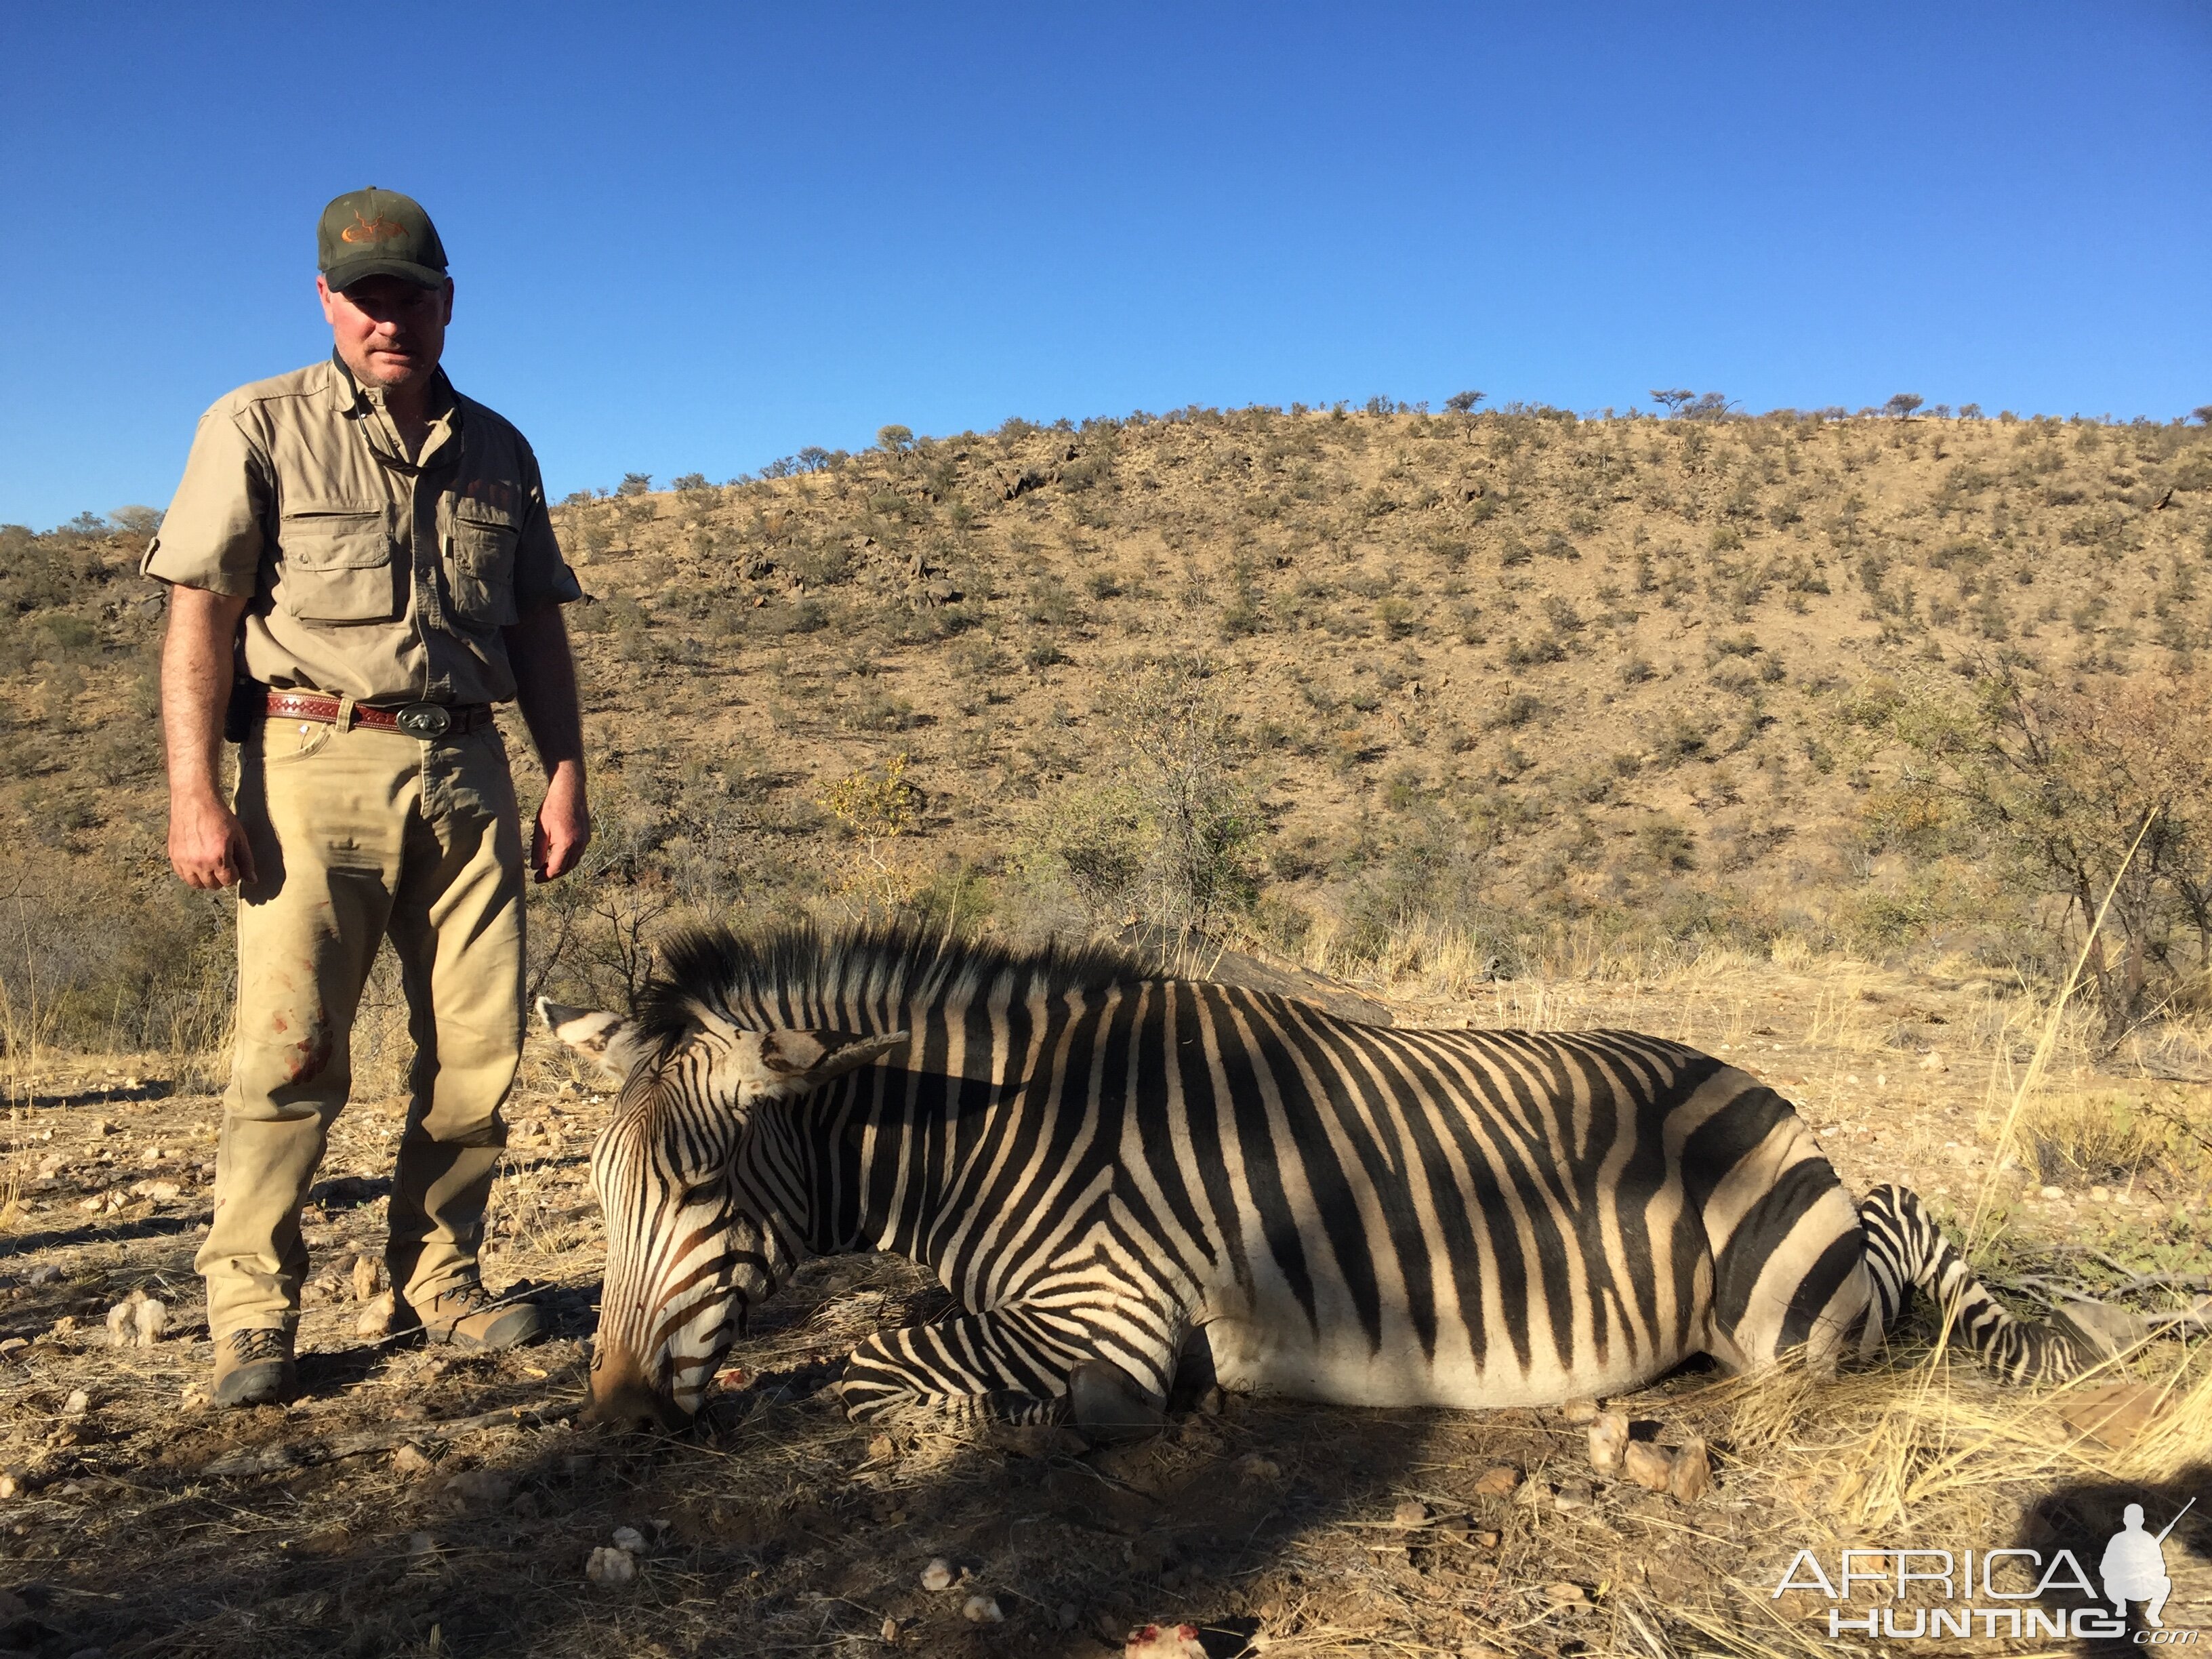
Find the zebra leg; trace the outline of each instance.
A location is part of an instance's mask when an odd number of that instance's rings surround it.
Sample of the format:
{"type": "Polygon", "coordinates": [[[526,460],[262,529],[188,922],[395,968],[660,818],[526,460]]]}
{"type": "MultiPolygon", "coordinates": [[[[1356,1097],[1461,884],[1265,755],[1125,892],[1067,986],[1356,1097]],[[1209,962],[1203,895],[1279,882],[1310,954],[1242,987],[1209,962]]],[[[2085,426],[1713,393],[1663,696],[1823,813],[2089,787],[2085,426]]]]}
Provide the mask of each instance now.
{"type": "Polygon", "coordinates": [[[1874,1291],[1868,1339],[1894,1328],[1915,1287],[1927,1291],[1952,1321],[1956,1337],[1984,1366],[2013,1382],[2060,1382],[2084,1370],[2087,1358],[2065,1332],[2055,1327],[2021,1322],[2007,1311],[1976,1278],[1969,1264],[1928,1214],[1916,1194],[1900,1185],[1887,1184],[1875,1188],[1859,1202],[1865,1265],[1874,1291]]]}
{"type": "Polygon", "coordinates": [[[968,1315],[877,1334],[860,1344],[850,1356],[838,1389],[850,1418],[859,1422],[929,1416],[975,1423],[1051,1424],[1065,1419],[1065,1377],[1079,1355],[1062,1353],[1019,1308],[968,1315]]]}
{"type": "Polygon", "coordinates": [[[933,1414],[972,1422],[1054,1425],[1070,1419],[1103,1437],[1151,1431],[1161,1425],[1172,1351],[1157,1361],[1126,1352],[1126,1343],[1104,1341],[1091,1322],[1017,1305],[874,1334],[853,1352],[838,1389],[850,1418],[865,1421],[933,1414]],[[1127,1364],[1103,1356],[1102,1348],[1155,1374],[1149,1385],[1127,1364]]]}

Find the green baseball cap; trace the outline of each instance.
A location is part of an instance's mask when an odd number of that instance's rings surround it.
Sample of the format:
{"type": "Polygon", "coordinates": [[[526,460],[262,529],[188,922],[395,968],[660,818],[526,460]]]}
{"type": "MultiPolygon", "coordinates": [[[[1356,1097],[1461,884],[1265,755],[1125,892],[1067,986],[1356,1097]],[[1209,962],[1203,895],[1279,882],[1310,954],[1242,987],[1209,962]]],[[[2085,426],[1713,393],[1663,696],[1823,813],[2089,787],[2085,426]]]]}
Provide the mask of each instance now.
{"type": "Polygon", "coordinates": [[[441,287],[447,277],[447,259],[439,235],[427,214],[412,198],[396,191],[371,187],[343,194],[331,201],[323,211],[318,230],[319,267],[331,289],[340,291],[365,278],[380,275],[395,276],[425,288],[441,287]]]}

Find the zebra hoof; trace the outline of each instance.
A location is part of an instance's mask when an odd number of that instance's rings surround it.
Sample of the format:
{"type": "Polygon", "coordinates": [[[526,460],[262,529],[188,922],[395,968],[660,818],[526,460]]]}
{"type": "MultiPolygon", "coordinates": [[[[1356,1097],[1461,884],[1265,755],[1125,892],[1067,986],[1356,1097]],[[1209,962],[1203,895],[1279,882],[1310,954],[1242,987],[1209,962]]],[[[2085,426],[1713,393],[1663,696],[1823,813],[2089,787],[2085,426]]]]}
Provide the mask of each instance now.
{"type": "Polygon", "coordinates": [[[1091,1360],[1077,1365],[1069,1376],[1068,1397],[1071,1421],[1085,1438],[1095,1443],[1121,1443],[1158,1433],[1165,1424],[1164,1402],[1144,1389],[1124,1369],[1105,1360],[1091,1360]]]}

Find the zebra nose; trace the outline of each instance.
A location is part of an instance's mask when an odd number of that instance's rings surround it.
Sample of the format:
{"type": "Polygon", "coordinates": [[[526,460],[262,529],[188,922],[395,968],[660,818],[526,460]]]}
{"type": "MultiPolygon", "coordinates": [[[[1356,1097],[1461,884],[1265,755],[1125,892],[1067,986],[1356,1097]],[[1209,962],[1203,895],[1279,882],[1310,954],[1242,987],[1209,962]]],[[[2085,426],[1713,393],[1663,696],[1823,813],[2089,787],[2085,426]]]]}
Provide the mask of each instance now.
{"type": "Polygon", "coordinates": [[[612,1353],[595,1361],[590,1379],[592,1401],[584,1415],[585,1421],[622,1431],[659,1429],[673,1431],[687,1427],[691,1419],[666,1394],[653,1386],[633,1356],[612,1353]]]}

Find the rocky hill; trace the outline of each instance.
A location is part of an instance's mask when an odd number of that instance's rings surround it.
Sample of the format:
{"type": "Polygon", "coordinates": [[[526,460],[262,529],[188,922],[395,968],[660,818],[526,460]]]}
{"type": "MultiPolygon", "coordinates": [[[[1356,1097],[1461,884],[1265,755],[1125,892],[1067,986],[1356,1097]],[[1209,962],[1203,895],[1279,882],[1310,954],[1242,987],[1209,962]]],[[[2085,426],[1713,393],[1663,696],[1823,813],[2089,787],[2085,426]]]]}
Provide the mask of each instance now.
{"type": "MultiPolygon", "coordinates": [[[[541,969],[605,994],[636,973],[639,939],[679,914],[910,911],[1011,933],[1189,926],[1352,975],[1512,974],[1534,961],[1630,960],[1722,941],[1790,952],[1939,951],[2016,967],[2047,956],[2063,884],[2002,850],[1913,738],[1936,717],[1970,724],[1998,685],[2185,704],[2212,629],[2212,441],[2197,427],[1922,417],[1603,418],[1520,407],[1480,415],[1212,409],[919,441],[896,427],[868,452],[784,464],[763,480],[569,498],[556,523],[592,602],[574,611],[602,821],[589,878],[542,896],[541,969]]],[[[136,537],[7,532],[6,737],[17,907],[56,987],[82,981],[76,1023],[132,998],[112,959],[137,956],[137,984],[174,977],[220,917],[164,877],[151,660],[159,597],[135,577],[136,537]]]]}

